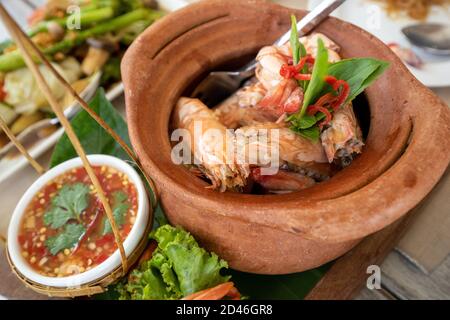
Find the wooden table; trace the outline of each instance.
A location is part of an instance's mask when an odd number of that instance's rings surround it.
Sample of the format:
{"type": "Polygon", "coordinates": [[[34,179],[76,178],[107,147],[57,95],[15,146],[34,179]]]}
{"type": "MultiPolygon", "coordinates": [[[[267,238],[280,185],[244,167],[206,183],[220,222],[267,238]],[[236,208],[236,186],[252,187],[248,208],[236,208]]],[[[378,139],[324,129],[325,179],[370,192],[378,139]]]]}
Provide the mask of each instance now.
{"type": "MultiPolygon", "coordinates": [[[[450,252],[450,227],[449,229],[450,215],[438,213],[445,202],[447,186],[450,186],[450,175],[448,172],[439,185],[417,211],[405,235],[396,249],[391,252],[380,266],[382,273],[381,284],[383,289],[377,290],[364,289],[355,295],[356,299],[450,299],[450,255],[442,255],[446,248],[450,252]],[[436,251],[434,255],[427,254],[430,251],[436,251]],[[422,235],[424,242],[417,241],[422,235]],[[423,232],[432,234],[423,236],[423,232]],[[412,261],[411,257],[415,257],[416,261],[412,261]],[[433,221],[433,215],[437,215],[433,221]],[[440,247],[439,251],[434,247],[440,247]]],[[[0,185],[0,234],[5,234],[10,215],[18,200],[29,185],[36,179],[37,175],[31,168],[27,167],[4,183],[0,185]]],[[[2,250],[0,254],[0,294],[8,298],[41,299],[45,297],[36,294],[22,285],[9,270],[2,250]],[[7,287],[2,284],[8,283],[7,287]]],[[[450,106],[450,88],[444,88],[434,90],[450,106]]],[[[379,249],[363,243],[359,250],[358,254],[370,256],[370,251],[379,249]]],[[[38,159],[43,164],[47,164],[50,152],[38,159]]],[[[119,109],[123,109],[123,98],[113,102],[119,109]]],[[[283,4],[298,5],[297,0],[282,0],[283,4]]],[[[352,253],[350,253],[344,262],[351,263],[352,253]]],[[[337,293],[330,288],[330,297],[334,297],[337,293]]],[[[352,265],[348,265],[344,268],[351,270],[352,265]]],[[[387,231],[380,232],[380,237],[387,231]]]]}

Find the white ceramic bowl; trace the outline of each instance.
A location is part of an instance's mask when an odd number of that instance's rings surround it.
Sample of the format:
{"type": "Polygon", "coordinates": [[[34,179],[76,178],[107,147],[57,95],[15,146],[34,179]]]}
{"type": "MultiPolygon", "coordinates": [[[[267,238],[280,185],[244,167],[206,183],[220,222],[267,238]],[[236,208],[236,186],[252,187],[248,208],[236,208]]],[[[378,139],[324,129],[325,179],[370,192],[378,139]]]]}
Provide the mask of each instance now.
{"type": "MultiPolygon", "coordinates": [[[[121,265],[121,260],[119,250],[116,250],[110,257],[100,264],[86,272],[66,277],[50,277],[44,276],[35,271],[21,255],[21,249],[18,240],[18,233],[23,214],[34,196],[50,181],[71,169],[82,166],[82,162],[80,158],[76,158],[67,161],[51,169],[34,182],[21,198],[13,213],[8,230],[8,249],[12,262],[20,273],[27,278],[35,282],[45,286],[58,287],[66,287],[75,288],[88,283],[98,280],[111,272],[121,265]]],[[[135,222],[129,234],[123,244],[127,256],[129,256],[137,246],[144,235],[146,227],[149,222],[149,203],[143,182],[137,172],[128,164],[122,160],[111,156],[101,155],[91,155],[87,157],[93,166],[106,165],[122,172],[127,175],[136,187],[138,195],[138,210],[135,222]]]]}

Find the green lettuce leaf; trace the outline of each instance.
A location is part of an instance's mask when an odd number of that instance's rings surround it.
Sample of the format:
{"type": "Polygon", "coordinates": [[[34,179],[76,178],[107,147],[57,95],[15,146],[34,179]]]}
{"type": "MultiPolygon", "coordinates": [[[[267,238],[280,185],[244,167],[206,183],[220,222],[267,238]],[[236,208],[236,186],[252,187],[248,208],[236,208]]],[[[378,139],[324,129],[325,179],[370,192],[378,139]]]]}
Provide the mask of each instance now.
{"type": "Polygon", "coordinates": [[[187,232],[179,228],[176,228],[169,225],[165,225],[151,233],[151,238],[157,241],[158,245],[150,260],[141,265],[139,269],[133,271],[129,280],[126,284],[117,287],[122,299],[148,300],[155,299],[179,299],[199,291],[213,287],[229,280],[230,276],[224,276],[220,274],[222,269],[228,268],[227,263],[223,260],[219,259],[217,255],[213,253],[209,253],[198,245],[194,238],[187,232]]]}

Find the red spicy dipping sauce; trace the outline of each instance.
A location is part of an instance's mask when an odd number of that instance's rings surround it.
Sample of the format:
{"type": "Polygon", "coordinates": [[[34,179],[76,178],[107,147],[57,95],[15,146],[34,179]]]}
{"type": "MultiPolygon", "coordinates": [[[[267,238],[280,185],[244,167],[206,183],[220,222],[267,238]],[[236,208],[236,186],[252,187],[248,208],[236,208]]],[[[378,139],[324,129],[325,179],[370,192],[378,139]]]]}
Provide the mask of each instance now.
{"type": "MultiPolygon", "coordinates": [[[[21,222],[18,238],[22,255],[37,272],[45,276],[54,277],[63,277],[85,272],[101,263],[111,256],[117,248],[112,230],[101,202],[97,197],[95,190],[84,168],[80,167],[66,172],[45,185],[33,198],[26,210],[21,222]]],[[[137,189],[124,173],[107,166],[97,166],[93,168],[108,199],[112,209],[115,221],[119,229],[123,240],[127,237],[135,221],[138,208],[137,189]]]]}

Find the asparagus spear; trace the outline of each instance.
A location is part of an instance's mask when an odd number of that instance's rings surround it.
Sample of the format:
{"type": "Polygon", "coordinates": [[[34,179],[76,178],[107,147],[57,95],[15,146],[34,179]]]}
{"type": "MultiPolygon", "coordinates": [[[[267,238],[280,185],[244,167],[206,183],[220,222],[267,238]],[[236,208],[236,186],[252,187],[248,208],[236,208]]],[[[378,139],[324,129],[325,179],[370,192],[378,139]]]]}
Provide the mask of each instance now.
{"type": "MultiPolygon", "coordinates": [[[[75,33],[73,38],[65,39],[57,43],[50,47],[43,50],[43,53],[47,55],[52,55],[58,52],[65,52],[82,43],[88,39],[88,38],[100,35],[121,29],[139,20],[149,20],[153,21],[161,16],[161,12],[141,8],[117,17],[107,22],[102,23],[89,29],[75,33]]],[[[8,72],[22,67],[25,65],[22,57],[19,51],[16,50],[0,56],[0,72],[8,72]]]]}
{"type": "MultiPolygon", "coordinates": [[[[83,26],[99,22],[104,21],[111,18],[116,14],[118,10],[118,6],[117,1],[108,0],[104,2],[93,3],[88,6],[81,7],[80,16],[80,25],[83,26]],[[103,5],[109,2],[109,6],[105,7],[100,7],[98,6],[103,5]]],[[[43,21],[38,24],[27,33],[30,38],[39,33],[47,31],[49,23],[55,23],[61,26],[61,27],[65,27],[70,16],[67,17],[43,21]]],[[[0,53],[4,51],[8,47],[13,44],[12,40],[8,39],[0,43],[0,53]]]]}
{"type": "MultiPolygon", "coordinates": [[[[80,26],[84,26],[92,24],[97,22],[104,21],[111,18],[115,15],[115,10],[111,7],[100,8],[95,10],[81,11],[80,14],[80,26]]],[[[47,21],[43,21],[40,23],[29,32],[29,36],[33,36],[38,33],[47,31],[49,23],[56,23],[62,27],[66,26],[69,19],[72,17],[70,16],[62,18],[47,21]]]]}

